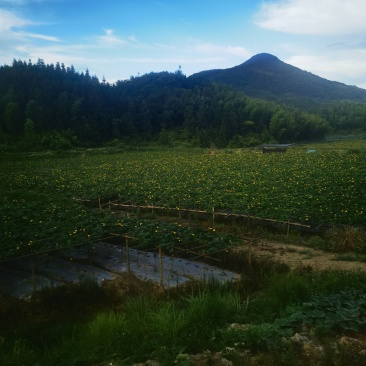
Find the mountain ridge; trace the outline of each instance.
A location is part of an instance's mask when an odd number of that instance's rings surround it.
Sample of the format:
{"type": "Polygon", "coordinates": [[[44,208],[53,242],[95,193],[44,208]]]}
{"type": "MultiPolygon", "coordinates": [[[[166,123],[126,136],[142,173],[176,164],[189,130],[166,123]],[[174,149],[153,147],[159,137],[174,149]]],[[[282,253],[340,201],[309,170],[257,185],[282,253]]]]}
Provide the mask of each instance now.
{"type": "Polygon", "coordinates": [[[313,106],[322,103],[344,100],[349,100],[366,103],[366,90],[358,87],[344,84],[337,81],[331,81],[286,63],[275,56],[268,53],[260,53],[241,64],[227,69],[218,69],[208,70],[196,73],[190,76],[190,78],[201,78],[218,83],[222,83],[230,85],[242,91],[247,95],[252,97],[279,102],[283,102],[303,107],[304,103],[313,106]]]}

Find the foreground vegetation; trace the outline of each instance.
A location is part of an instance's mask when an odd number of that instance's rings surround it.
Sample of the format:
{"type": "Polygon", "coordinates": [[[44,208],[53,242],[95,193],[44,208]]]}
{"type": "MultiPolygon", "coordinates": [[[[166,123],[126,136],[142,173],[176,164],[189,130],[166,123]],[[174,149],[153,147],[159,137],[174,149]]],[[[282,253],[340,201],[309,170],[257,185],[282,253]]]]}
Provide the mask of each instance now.
{"type": "Polygon", "coordinates": [[[366,319],[365,274],[341,272],[312,273],[288,272],[285,267],[274,267],[266,263],[253,263],[251,267],[247,267],[239,282],[223,285],[212,282],[197,284],[179,291],[167,292],[159,299],[145,288],[143,297],[139,292],[119,297],[112,290],[101,289],[92,283],[84,283],[78,288],[43,290],[34,301],[32,319],[23,319],[21,313],[13,309],[13,321],[1,327],[0,360],[2,365],[46,366],[59,365],[130,365],[150,359],[159,361],[161,365],[193,365],[189,356],[208,350],[217,352],[237,365],[255,365],[257,361],[262,365],[307,365],[317,361],[319,365],[365,365],[365,357],[345,349],[335,352],[322,352],[308,357],[291,339],[298,332],[328,349],[336,334],[346,334],[353,337],[366,329],[366,319]]]}

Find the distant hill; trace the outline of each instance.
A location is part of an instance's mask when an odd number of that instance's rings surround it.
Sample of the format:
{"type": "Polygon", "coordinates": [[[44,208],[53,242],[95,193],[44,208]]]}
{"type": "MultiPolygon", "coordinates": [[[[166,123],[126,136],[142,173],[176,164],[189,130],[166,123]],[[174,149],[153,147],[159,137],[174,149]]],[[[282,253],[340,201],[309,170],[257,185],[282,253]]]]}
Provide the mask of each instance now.
{"type": "Polygon", "coordinates": [[[262,53],[254,56],[242,64],[228,69],[217,69],[199,72],[191,76],[191,78],[203,78],[213,82],[229,84],[242,91],[247,95],[252,97],[286,103],[300,107],[308,107],[312,108],[322,103],[326,103],[335,101],[348,100],[360,102],[366,102],[366,90],[353,86],[349,86],[342,83],[325,79],[291,65],[287,64],[271,54],[262,53]]]}
{"type": "Polygon", "coordinates": [[[7,151],[41,149],[65,149],[77,146],[97,146],[105,144],[124,144],[138,146],[151,142],[173,147],[176,143],[197,147],[242,147],[255,146],[265,143],[281,143],[323,140],[329,131],[366,131],[366,104],[353,101],[338,101],[334,99],[350,99],[365,95],[366,91],[325,80],[285,64],[273,56],[262,54],[233,69],[208,71],[201,74],[207,78],[195,76],[188,78],[179,70],[173,73],[165,72],[147,74],[111,84],[99,80],[87,72],[78,74],[73,67],[66,67],[62,64],[47,64],[41,59],[36,63],[14,60],[12,65],[0,66],[0,149],[7,151]],[[221,84],[224,80],[229,84],[230,80],[246,93],[236,89],[231,85],[221,84]],[[307,111],[291,107],[302,104],[309,106],[307,111]],[[276,103],[263,99],[274,99],[282,103],[276,103]],[[220,83],[211,82],[210,77],[220,83]]]}

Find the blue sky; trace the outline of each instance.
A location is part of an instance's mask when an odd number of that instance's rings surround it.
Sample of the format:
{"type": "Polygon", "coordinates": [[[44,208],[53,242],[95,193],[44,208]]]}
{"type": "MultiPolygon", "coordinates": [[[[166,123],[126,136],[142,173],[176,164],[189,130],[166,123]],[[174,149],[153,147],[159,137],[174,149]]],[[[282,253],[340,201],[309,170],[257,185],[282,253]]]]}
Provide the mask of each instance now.
{"type": "Polygon", "coordinates": [[[263,52],[271,53],[285,62],[328,79],[366,88],[366,21],[365,0],[149,0],[0,0],[0,64],[11,64],[14,58],[34,62],[41,58],[47,63],[63,63],[67,66],[73,65],[77,71],[82,72],[88,68],[91,75],[112,82],[151,72],[167,71],[174,72],[181,66],[183,73],[188,76],[196,72],[216,68],[227,68],[241,64],[254,55],[263,52]]]}

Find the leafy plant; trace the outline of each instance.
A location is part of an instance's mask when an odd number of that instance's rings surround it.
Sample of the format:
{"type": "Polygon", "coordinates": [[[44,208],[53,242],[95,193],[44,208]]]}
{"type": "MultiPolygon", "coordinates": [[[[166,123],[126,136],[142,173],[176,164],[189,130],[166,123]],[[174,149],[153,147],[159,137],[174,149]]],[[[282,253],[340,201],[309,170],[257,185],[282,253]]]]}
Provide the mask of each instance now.
{"type": "Polygon", "coordinates": [[[307,242],[307,245],[313,248],[321,249],[325,249],[326,245],[326,241],[321,237],[317,235],[314,235],[309,238],[307,242]]]}
{"type": "Polygon", "coordinates": [[[264,323],[257,325],[251,325],[245,330],[229,330],[226,336],[228,341],[232,343],[238,343],[257,351],[259,350],[283,347],[283,338],[287,338],[293,334],[300,326],[305,326],[316,328],[320,326],[324,329],[327,327],[327,331],[334,329],[348,331],[359,331],[366,326],[366,295],[364,291],[356,290],[346,290],[338,293],[318,296],[312,301],[299,306],[295,312],[293,307],[287,309],[288,315],[278,318],[272,323],[264,323]]]}

